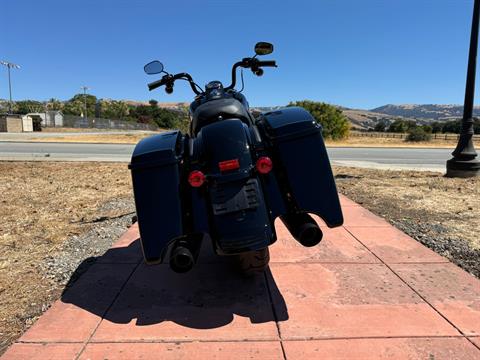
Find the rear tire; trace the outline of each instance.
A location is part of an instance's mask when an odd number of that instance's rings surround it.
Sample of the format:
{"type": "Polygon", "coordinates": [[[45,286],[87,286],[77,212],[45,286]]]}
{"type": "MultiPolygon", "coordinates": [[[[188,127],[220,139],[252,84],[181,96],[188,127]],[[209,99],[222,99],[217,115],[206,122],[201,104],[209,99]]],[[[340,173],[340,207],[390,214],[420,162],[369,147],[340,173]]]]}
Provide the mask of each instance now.
{"type": "Polygon", "coordinates": [[[268,247],[262,250],[252,251],[248,252],[237,255],[237,262],[238,270],[245,276],[251,277],[252,276],[263,273],[267,268],[269,263],[270,258],[269,251],[268,247]]]}

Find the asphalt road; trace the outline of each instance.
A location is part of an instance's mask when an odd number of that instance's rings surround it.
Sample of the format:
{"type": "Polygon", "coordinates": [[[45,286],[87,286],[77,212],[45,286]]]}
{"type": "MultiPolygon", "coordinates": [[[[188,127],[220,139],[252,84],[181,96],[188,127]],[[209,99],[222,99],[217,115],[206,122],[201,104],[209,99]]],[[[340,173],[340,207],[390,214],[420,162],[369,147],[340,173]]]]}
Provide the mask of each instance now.
{"type": "MultiPolygon", "coordinates": [[[[445,170],[445,163],[450,157],[451,149],[389,148],[329,148],[328,153],[333,164],[373,168],[410,169],[419,169],[441,171],[445,170]]],[[[109,144],[56,143],[13,142],[0,142],[0,160],[39,160],[62,161],[101,161],[128,162],[135,145],[109,144]]]]}

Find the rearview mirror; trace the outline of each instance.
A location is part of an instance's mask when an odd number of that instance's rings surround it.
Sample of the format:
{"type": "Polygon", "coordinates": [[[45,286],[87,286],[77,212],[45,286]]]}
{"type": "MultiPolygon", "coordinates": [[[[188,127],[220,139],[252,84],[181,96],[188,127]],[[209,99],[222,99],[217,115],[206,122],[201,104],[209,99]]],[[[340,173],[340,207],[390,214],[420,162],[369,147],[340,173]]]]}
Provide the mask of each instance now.
{"type": "Polygon", "coordinates": [[[149,63],[144,66],[144,70],[146,74],[157,74],[163,72],[163,70],[164,68],[162,63],[156,60],[149,63]]]}
{"type": "Polygon", "coordinates": [[[272,53],[273,51],[273,44],[266,42],[258,42],[255,46],[255,53],[258,55],[267,55],[272,53]]]}

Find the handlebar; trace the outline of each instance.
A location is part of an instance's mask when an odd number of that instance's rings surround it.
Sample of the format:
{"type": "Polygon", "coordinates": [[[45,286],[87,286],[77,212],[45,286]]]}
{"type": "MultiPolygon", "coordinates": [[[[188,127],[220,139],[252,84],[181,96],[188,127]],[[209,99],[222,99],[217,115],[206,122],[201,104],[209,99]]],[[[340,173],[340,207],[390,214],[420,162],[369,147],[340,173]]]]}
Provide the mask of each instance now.
{"type": "Polygon", "coordinates": [[[166,83],[164,78],[160,79],[162,80],[158,80],[148,84],[148,88],[150,92],[151,91],[161,86],[165,85],[165,83],[166,83]]]}
{"type": "Polygon", "coordinates": [[[225,88],[225,90],[229,90],[234,88],[236,84],[236,71],[238,67],[249,68],[253,69],[252,70],[252,71],[256,71],[261,67],[277,67],[276,63],[277,62],[273,60],[269,61],[261,61],[255,58],[243,58],[242,61],[235,63],[233,67],[232,68],[232,81],[231,85],[225,88]]]}
{"type": "Polygon", "coordinates": [[[258,61],[258,63],[257,63],[259,67],[277,67],[276,63],[277,62],[273,60],[271,61],[258,61]]]}
{"type": "Polygon", "coordinates": [[[156,81],[148,84],[148,87],[150,91],[151,91],[161,86],[166,85],[167,87],[167,93],[169,90],[173,90],[173,86],[175,81],[180,79],[188,81],[192,89],[197,95],[201,94],[195,86],[195,84],[190,74],[186,73],[179,73],[175,75],[168,74],[162,77],[162,79],[156,81]]]}
{"type": "MultiPolygon", "coordinates": [[[[258,68],[265,67],[277,67],[276,61],[272,60],[268,61],[261,61],[254,57],[255,58],[245,58],[241,61],[234,64],[232,68],[232,84],[224,89],[229,90],[234,88],[236,84],[236,71],[238,67],[249,68],[253,71],[259,76],[264,72],[258,68]],[[259,70],[262,73],[258,73],[259,70]]],[[[166,84],[166,89],[167,93],[171,93],[173,90],[173,86],[175,81],[180,79],[188,81],[192,89],[195,94],[200,95],[201,93],[197,88],[190,74],[186,73],[181,73],[174,75],[168,74],[164,75],[161,79],[148,84],[148,89],[151,91],[166,84]]]]}

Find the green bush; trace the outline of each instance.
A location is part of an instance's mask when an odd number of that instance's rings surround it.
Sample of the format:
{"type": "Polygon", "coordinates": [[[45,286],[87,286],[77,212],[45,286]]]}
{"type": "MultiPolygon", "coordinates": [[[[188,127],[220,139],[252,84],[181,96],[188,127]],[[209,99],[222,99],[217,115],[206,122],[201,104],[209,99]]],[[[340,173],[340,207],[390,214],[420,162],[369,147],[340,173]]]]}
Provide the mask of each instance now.
{"type": "Polygon", "coordinates": [[[321,124],[323,128],[323,137],[328,138],[335,140],[343,139],[348,137],[350,128],[350,124],[347,118],[340,109],[328,104],[324,103],[305,100],[306,101],[299,101],[290,103],[288,106],[299,106],[310,112],[317,122],[321,124]]]}
{"type": "Polygon", "coordinates": [[[389,126],[388,131],[388,132],[399,133],[403,133],[407,132],[411,129],[415,128],[417,126],[414,120],[407,120],[397,119],[389,126]]]}
{"type": "Polygon", "coordinates": [[[431,133],[428,133],[423,127],[419,126],[418,127],[412,128],[408,131],[408,137],[407,135],[406,141],[412,142],[429,141],[431,140],[431,133]]]}

